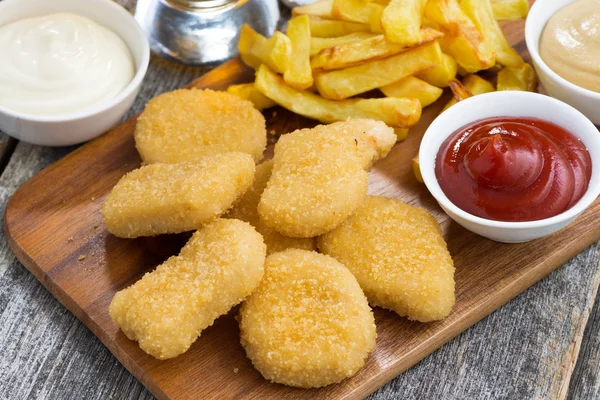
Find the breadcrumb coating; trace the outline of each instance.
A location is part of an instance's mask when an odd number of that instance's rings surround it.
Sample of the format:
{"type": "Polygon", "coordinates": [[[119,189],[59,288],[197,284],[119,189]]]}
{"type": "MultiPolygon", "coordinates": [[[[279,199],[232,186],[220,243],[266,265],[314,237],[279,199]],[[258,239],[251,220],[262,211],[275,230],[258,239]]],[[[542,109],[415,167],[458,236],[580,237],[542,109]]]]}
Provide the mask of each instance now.
{"type": "Polygon", "coordinates": [[[266,248],[260,235],[248,223],[232,219],[218,219],[195,233],[177,256],[173,256],[133,285],[117,293],[110,304],[109,313],[115,324],[120,327],[129,339],[138,341],[142,350],[158,359],[168,359],[183,353],[193,344],[203,330],[212,324],[217,317],[226,313],[251,293],[259,284],[263,276],[266,248]]]}
{"type": "Polygon", "coordinates": [[[125,175],[110,192],[102,206],[102,215],[109,232],[119,237],[131,238],[171,233],[178,233],[197,229],[204,223],[221,215],[229,209],[235,201],[251,186],[255,170],[255,165],[251,155],[237,152],[204,157],[196,163],[168,164],[158,163],[144,166],[125,175]]]}
{"type": "Polygon", "coordinates": [[[305,238],[321,235],[334,228],[351,214],[365,198],[367,189],[368,176],[366,171],[373,162],[387,154],[395,142],[395,135],[393,129],[378,121],[361,119],[355,119],[326,125],[320,125],[312,129],[302,129],[281,137],[274,148],[274,165],[272,175],[258,205],[258,212],[263,223],[286,236],[305,238]]]}
{"type": "Polygon", "coordinates": [[[444,319],[450,312],[455,302],[454,265],[442,235],[441,229],[434,217],[422,209],[408,205],[396,199],[369,196],[353,215],[334,230],[318,239],[318,247],[322,252],[335,258],[348,267],[357,279],[372,305],[390,309],[402,316],[406,316],[410,319],[425,322],[444,319]]]}
{"type": "Polygon", "coordinates": [[[257,166],[253,185],[225,216],[227,218],[236,218],[247,222],[254,226],[257,231],[262,235],[267,246],[267,254],[279,252],[289,248],[294,248],[308,250],[316,250],[316,243],[314,238],[293,238],[282,235],[273,229],[268,227],[260,220],[257,209],[260,198],[264,190],[271,175],[274,161],[270,160],[263,163],[257,166]]]}
{"type": "Polygon", "coordinates": [[[236,151],[243,152],[252,155],[256,163],[261,160],[267,143],[266,124],[263,115],[248,101],[225,92],[193,89],[182,89],[160,95],[149,101],[138,119],[135,131],[136,146],[145,163],[175,163],[196,161],[204,156],[236,151]]]}
{"type": "Polygon", "coordinates": [[[273,382],[304,388],[320,387],[339,382],[353,375],[362,367],[375,344],[376,332],[373,314],[359,285],[348,269],[333,258],[311,251],[289,249],[283,252],[270,255],[265,262],[265,275],[260,285],[241,306],[240,315],[241,342],[254,366],[267,379],[273,382]]]}

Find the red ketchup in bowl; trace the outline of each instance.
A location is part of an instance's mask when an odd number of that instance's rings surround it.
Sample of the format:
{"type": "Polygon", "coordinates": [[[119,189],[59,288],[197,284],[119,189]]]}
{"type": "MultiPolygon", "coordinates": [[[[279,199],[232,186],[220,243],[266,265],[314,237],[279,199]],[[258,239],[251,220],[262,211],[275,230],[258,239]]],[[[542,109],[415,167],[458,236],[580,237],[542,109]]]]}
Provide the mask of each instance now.
{"type": "Polygon", "coordinates": [[[590,154],[582,142],[568,131],[555,124],[534,118],[499,117],[475,122],[459,129],[442,144],[436,158],[436,176],[441,188],[451,202],[468,213],[487,219],[510,222],[539,220],[555,216],[569,209],[579,201],[587,190],[591,175],[592,167],[590,154]]]}

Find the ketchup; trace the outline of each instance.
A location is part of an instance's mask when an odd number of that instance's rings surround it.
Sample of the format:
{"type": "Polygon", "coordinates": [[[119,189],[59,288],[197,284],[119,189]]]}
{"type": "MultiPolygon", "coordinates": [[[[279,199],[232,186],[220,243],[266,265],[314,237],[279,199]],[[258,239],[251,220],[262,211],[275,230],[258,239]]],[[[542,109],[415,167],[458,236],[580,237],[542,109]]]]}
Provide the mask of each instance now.
{"type": "Polygon", "coordinates": [[[478,121],[459,129],[443,143],[436,157],[436,176],[442,189],[451,202],[466,212],[483,218],[501,221],[533,221],[555,216],[570,208],[579,201],[586,191],[590,180],[592,167],[590,154],[581,141],[563,128],[552,123],[537,119],[500,117],[478,121]]]}

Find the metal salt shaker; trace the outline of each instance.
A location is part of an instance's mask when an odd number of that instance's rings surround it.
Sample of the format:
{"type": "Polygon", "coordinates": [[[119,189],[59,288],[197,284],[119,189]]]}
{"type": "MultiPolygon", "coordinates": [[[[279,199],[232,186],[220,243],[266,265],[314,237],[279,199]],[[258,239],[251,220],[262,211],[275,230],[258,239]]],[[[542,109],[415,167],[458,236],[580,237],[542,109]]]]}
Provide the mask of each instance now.
{"type": "Polygon", "coordinates": [[[152,51],[156,54],[169,60],[190,65],[205,66],[222,62],[237,55],[237,44],[241,26],[245,23],[263,35],[271,36],[276,28],[280,15],[277,0],[138,0],[135,17],[148,35],[152,51]]]}

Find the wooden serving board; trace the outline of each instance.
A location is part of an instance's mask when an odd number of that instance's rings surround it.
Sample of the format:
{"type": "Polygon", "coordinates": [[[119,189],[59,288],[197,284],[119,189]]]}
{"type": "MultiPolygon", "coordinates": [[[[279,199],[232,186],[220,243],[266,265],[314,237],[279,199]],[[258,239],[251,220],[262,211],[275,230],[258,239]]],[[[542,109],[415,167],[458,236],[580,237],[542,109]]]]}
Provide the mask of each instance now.
{"type": "MultiPolygon", "coordinates": [[[[596,222],[600,215],[600,204],[597,200],[575,223],[550,237],[524,244],[499,244],[470,233],[448,219],[422,185],[413,178],[410,160],[417,150],[422,134],[449,96],[427,110],[420,124],[412,129],[407,140],[396,145],[388,157],[376,164],[371,174],[369,193],[398,198],[425,208],[434,214],[442,224],[456,267],[456,304],[450,316],[441,322],[426,324],[411,322],[391,312],[376,308],[377,344],[365,367],[353,377],[339,384],[316,390],[301,390],[267,382],[252,366],[239,343],[239,333],[235,317],[236,309],[206,330],[188,352],[174,359],[161,362],[142,352],[136,343],[127,339],[112,323],[108,314],[108,306],[115,292],[133,283],[169,256],[178,252],[186,239],[186,234],[130,240],[119,239],[107,233],[100,214],[102,201],[121,176],[141,164],[132,137],[136,121],[131,119],[109,133],[79,149],[37,175],[20,188],[8,203],[5,218],[7,240],[21,262],[72,312],[91,329],[119,360],[160,399],[218,398],[223,399],[263,399],[362,398],[413,365],[600,238],[600,230],[596,222]]],[[[233,83],[251,81],[253,73],[234,59],[192,83],[194,87],[222,89],[233,83]]],[[[268,128],[280,134],[315,123],[280,109],[266,110],[268,128]]],[[[520,51],[524,51],[522,40],[523,22],[505,25],[510,39],[520,51]]]]}

